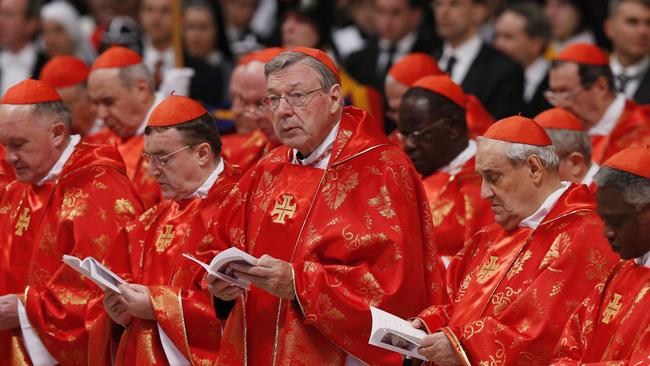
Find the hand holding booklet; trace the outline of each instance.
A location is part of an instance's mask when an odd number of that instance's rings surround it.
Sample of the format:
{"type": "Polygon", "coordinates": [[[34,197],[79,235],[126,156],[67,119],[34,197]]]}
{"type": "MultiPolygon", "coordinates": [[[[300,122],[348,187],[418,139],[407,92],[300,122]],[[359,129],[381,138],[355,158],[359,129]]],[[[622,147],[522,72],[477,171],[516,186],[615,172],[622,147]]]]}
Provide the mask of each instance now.
{"type": "Polygon", "coordinates": [[[370,308],[372,316],[372,327],[369,344],[373,345],[395,352],[426,361],[425,357],[418,353],[418,348],[420,347],[422,338],[428,334],[421,330],[412,327],[409,322],[382,310],[371,306],[370,308]]]}
{"type": "Polygon", "coordinates": [[[257,265],[257,258],[256,258],[237,248],[231,247],[221,252],[213,258],[209,265],[201,261],[186,253],[183,254],[183,256],[195,262],[205,269],[210,274],[224,281],[248,290],[250,287],[250,282],[242,279],[237,278],[228,273],[228,265],[231,263],[241,263],[251,265],[257,265]]]}
{"type": "Polygon", "coordinates": [[[80,259],[74,256],[67,255],[63,255],[63,262],[91,280],[103,290],[109,289],[119,294],[122,294],[118,287],[121,284],[128,284],[122,278],[114,273],[102,264],[92,257],[87,257],[83,260],[80,259]]]}

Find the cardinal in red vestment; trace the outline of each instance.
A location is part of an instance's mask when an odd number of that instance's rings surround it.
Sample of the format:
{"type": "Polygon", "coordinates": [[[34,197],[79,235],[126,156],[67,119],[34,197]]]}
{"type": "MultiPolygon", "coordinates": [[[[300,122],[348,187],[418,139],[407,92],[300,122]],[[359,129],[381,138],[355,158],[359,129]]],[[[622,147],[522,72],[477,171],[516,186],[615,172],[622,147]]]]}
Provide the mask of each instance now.
{"type": "Polygon", "coordinates": [[[618,260],[602,235],[603,228],[594,206],[593,199],[586,186],[561,181],[558,172],[558,159],[551,141],[542,127],[531,119],[515,116],[498,121],[477,141],[476,170],[482,177],[482,197],[491,201],[496,223],[476,233],[450,264],[447,274],[447,285],[452,306],[434,306],[422,312],[413,326],[424,328],[431,334],[425,338],[419,352],[438,365],[469,365],[494,362],[504,364],[549,364],[554,346],[559,339],[561,326],[573,311],[598,283],[602,282],[618,260]]]}
{"type": "Polygon", "coordinates": [[[205,271],[181,255],[185,253],[209,262],[211,258],[204,255],[211,243],[201,241],[216,210],[239,178],[239,172],[220,157],[221,144],[216,123],[204,107],[190,98],[171,95],[154,109],[147,123],[144,150],[149,163],[149,172],[160,184],[165,200],[148,210],[126,227],[119,240],[125,240],[124,251],[111,253],[107,261],[114,271],[125,274],[131,284],[120,286],[122,295],[107,289],[104,299],[104,307],[113,322],[106,319],[92,329],[90,356],[92,364],[109,364],[112,359],[114,365],[193,364],[214,363],[217,358],[221,331],[209,294],[200,284],[205,271]],[[111,354],[111,338],[120,337],[115,354],[111,354]],[[126,329],[116,326],[123,323],[126,329]],[[127,256],[131,261],[122,261],[127,256]]]}
{"type": "Polygon", "coordinates": [[[592,144],[592,159],[595,163],[600,164],[619,151],[627,147],[637,145],[642,146],[650,144],[650,106],[640,105],[626,99],[625,95],[616,91],[613,75],[609,67],[609,57],[595,45],[578,43],[568,46],[556,58],[549,74],[550,93],[546,96],[553,105],[570,111],[580,119],[591,138],[592,144]]]}
{"type": "Polygon", "coordinates": [[[415,82],[403,98],[399,112],[398,125],[400,133],[404,138],[404,149],[418,171],[423,177],[423,183],[431,209],[437,248],[445,264],[463,247],[465,242],[481,228],[494,222],[489,200],[481,199],[481,178],[474,170],[476,142],[469,138],[466,121],[466,97],[461,88],[445,75],[426,77],[415,82]]]}
{"type": "Polygon", "coordinates": [[[591,192],[595,192],[595,183],[593,179],[600,166],[591,160],[591,143],[589,135],[575,115],[568,111],[560,108],[551,108],[535,116],[534,120],[540,124],[545,130],[551,139],[560,160],[558,167],[560,178],[565,181],[584,184],[588,186],[591,192]]]}
{"type": "Polygon", "coordinates": [[[649,229],[648,221],[650,206],[650,197],[647,193],[650,189],[650,149],[646,147],[630,147],[619,152],[606,161],[596,176],[597,192],[597,210],[605,225],[605,235],[611,246],[623,259],[609,275],[604,284],[597,286],[590,297],[582,303],[568,321],[555,351],[557,358],[554,365],[647,365],[650,361],[650,253],[650,246],[646,233],[649,229]]]}
{"type": "Polygon", "coordinates": [[[266,65],[268,97],[263,101],[273,111],[275,132],[284,145],[266,156],[241,179],[220,210],[210,234],[218,243],[239,248],[258,258],[257,266],[231,264],[234,275],[253,283],[249,292],[208,275],[209,289],[215,297],[216,310],[225,321],[218,365],[258,365],[285,364],[308,365],[343,365],[347,362],[361,362],[372,365],[400,365],[401,356],[367,344],[371,328],[369,306],[375,306],[405,318],[417,315],[417,305],[429,301],[445,303],[445,293],[432,234],[432,223],[424,191],[417,175],[404,153],[389,143],[366,112],[352,107],[344,107],[337,69],[331,59],[319,50],[300,47],[283,53],[266,65]]]}
{"type": "Polygon", "coordinates": [[[155,106],[161,102],[164,96],[154,93],[155,88],[152,74],[147,68],[140,55],[130,49],[115,46],[110,48],[100,55],[92,66],[88,79],[88,88],[91,100],[97,106],[97,117],[103,120],[107,127],[96,134],[86,138],[86,142],[109,144],[116,144],[126,164],[127,173],[147,209],[157,203],[161,198],[160,188],[153,177],[147,175],[147,163],[142,156],[144,141],[143,135],[148,117],[155,106]]]}
{"type": "Polygon", "coordinates": [[[3,360],[24,365],[29,359],[33,364],[46,365],[58,363],[68,365],[85,365],[88,339],[85,328],[87,305],[92,299],[101,295],[99,288],[61,262],[62,255],[67,254],[82,258],[90,256],[102,262],[110,250],[121,224],[136,217],[143,208],[126,174],[124,163],[115,146],[80,143],[80,136],[69,134],[71,119],[70,113],[52,87],[40,81],[26,80],[9,89],[0,103],[0,141],[6,150],[8,160],[15,168],[18,182],[8,186],[2,198],[2,204],[11,218],[0,221],[5,228],[4,254],[24,262],[11,265],[22,278],[3,278],[3,283],[12,293],[1,297],[0,330],[13,332],[10,354],[3,360]],[[21,273],[21,266],[28,266],[26,275],[21,273]]]}

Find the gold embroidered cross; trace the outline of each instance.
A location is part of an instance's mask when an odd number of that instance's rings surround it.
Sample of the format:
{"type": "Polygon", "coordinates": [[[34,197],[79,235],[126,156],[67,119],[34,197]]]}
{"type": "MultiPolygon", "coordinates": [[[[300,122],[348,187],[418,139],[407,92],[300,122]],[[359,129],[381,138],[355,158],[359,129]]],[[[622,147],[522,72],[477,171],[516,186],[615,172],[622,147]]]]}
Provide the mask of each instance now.
{"type": "Polygon", "coordinates": [[[612,299],[606,307],[603,313],[602,323],[608,324],[611,319],[617,315],[621,308],[622,304],[619,302],[622,297],[623,296],[617,293],[614,293],[612,299]]]}
{"type": "Polygon", "coordinates": [[[291,195],[283,194],[282,196],[283,202],[277,201],[275,203],[274,208],[271,212],[271,216],[278,215],[273,218],[273,222],[283,224],[285,224],[285,217],[289,215],[289,218],[293,218],[296,208],[296,203],[291,204],[293,198],[291,195]]]}
{"type": "Polygon", "coordinates": [[[174,237],[174,233],[173,231],[174,225],[169,224],[165,226],[164,231],[160,233],[155,243],[157,252],[163,252],[171,243],[174,237]]]}
{"type": "Polygon", "coordinates": [[[15,230],[15,235],[20,236],[22,236],[24,232],[28,229],[30,222],[30,209],[25,207],[23,212],[19,217],[17,223],[16,221],[15,230]]]}
{"type": "Polygon", "coordinates": [[[488,262],[484,262],[481,268],[477,277],[477,282],[482,283],[486,282],[492,274],[496,271],[498,266],[497,262],[499,258],[498,256],[491,256],[488,262]]]}

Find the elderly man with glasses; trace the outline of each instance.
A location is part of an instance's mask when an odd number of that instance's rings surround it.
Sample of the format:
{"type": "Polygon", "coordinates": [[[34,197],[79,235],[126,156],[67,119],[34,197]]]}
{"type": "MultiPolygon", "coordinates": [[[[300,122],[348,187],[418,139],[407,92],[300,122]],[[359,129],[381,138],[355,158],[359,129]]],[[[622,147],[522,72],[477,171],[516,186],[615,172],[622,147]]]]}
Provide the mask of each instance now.
{"type": "Polygon", "coordinates": [[[220,332],[219,323],[211,306],[211,296],[201,288],[202,271],[193,263],[181,257],[184,252],[208,262],[211,258],[202,257],[203,236],[216,210],[240,177],[239,172],[220,157],[221,143],[216,123],[213,118],[200,104],[189,98],[178,96],[169,96],[152,111],[144,132],[144,158],[148,163],[148,173],[159,182],[164,199],[127,226],[118,240],[125,242],[124,251],[115,251],[108,256],[107,263],[113,270],[123,275],[132,284],[120,286],[121,295],[106,289],[103,306],[108,316],[94,323],[90,341],[91,347],[90,364],[102,365],[113,359],[115,365],[146,364],[190,364],[213,363],[218,355],[220,332]],[[111,354],[111,344],[105,334],[112,334],[112,338],[121,338],[115,353],[111,354]],[[124,331],[114,324],[120,324],[126,327],[124,331]]]}
{"type": "Polygon", "coordinates": [[[440,268],[431,229],[431,219],[424,191],[416,172],[402,151],[388,142],[368,113],[353,107],[344,107],[338,70],[332,60],[320,50],[298,47],[281,54],[265,65],[268,95],[264,100],[272,112],[275,132],[283,145],[266,156],[242,178],[220,210],[211,233],[217,251],[224,245],[237,247],[259,258],[256,266],[231,264],[235,276],[253,283],[248,292],[208,275],[209,288],[215,299],[216,310],[225,321],[219,365],[263,365],[282,364],[347,365],[366,364],[401,365],[400,355],[367,344],[372,322],[368,306],[375,306],[405,318],[416,315],[418,308],[428,301],[443,303],[445,298],[440,268]]]}
{"type": "Polygon", "coordinates": [[[550,103],[557,107],[568,110],[580,119],[591,138],[592,148],[592,160],[599,164],[626,147],[633,145],[650,145],[650,106],[639,105],[616,91],[613,76],[609,66],[609,59],[604,52],[596,46],[588,44],[573,44],[562,51],[553,62],[549,77],[549,90],[544,93],[550,103]]]}
{"type": "Polygon", "coordinates": [[[438,252],[446,265],[472,235],[482,227],[494,222],[489,201],[481,199],[481,178],[475,171],[476,141],[469,139],[466,118],[467,99],[461,88],[445,75],[426,77],[416,81],[404,96],[399,109],[398,128],[403,137],[404,149],[417,170],[423,176],[423,183],[431,208],[434,230],[438,252]]]}

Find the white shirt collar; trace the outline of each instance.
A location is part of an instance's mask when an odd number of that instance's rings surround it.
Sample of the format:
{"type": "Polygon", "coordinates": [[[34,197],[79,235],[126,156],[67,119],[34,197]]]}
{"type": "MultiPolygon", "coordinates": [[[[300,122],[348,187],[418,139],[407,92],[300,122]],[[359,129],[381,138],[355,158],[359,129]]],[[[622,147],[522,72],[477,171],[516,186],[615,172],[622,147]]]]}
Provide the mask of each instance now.
{"type": "Polygon", "coordinates": [[[449,59],[453,56],[455,57],[456,61],[452,71],[451,79],[455,82],[460,85],[464,79],[471,65],[481,50],[482,42],[480,38],[477,34],[462,44],[455,48],[453,48],[449,42],[445,42],[443,49],[443,53],[439,61],[439,65],[442,70],[446,70],[449,59]]]}
{"type": "Polygon", "coordinates": [[[525,69],[525,77],[524,100],[528,102],[534,97],[535,92],[540,84],[544,79],[548,71],[550,66],[550,62],[546,59],[542,57],[539,57],[525,69]]]}
{"type": "Polygon", "coordinates": [[[600,167],[597,163],[592,162],[590,167],[587,172],[583,178],[581,183],[586,185],[588,186],[592,184],[593,183],[595,174],[597,173],[600,168],[600,167]]]}
{"type": "MultiPolygon", "coordinates": [[[[396,55],[401,56],[411,51],[412,47],[415,43],[417,39],[417,35],[415,31],[412,31],[405,36],[397,42],[395,46],[396,50],[395,51],[396,55]]],[[[380,39],[378,43],[380,50],[387,51],[390,49],[391,42],[385,39],[380,39]]]]}
{"type": "Polygon", "coordinates": [[[477,150],[477,146],[475,141],[470,139],[467,147],[448,164],[445,166],[439,169],[439,171],[447,173],[454,176],[460,172],[465,164],[475,156],[477,150]]]}
{"type": "Polygon", "coordinates": [[[149,38],[145,36],[143,44],[143,60],[152,73],[154,73],[156,64],[158,61],[162,61],[162,68],[161,72],[174,67],[175,57],[174,47],[169,47],[162,51],[154,48],[149,38]]]}
{"type": "Polygon", "coordinates": [[[650,65],[650,55],[646,55],[642,60],[635,64],[625,67],[622,66],[615,54],[610,55],[610,66],[613,74],[617,76],[621,74],[624,74],[630,77],[638,77],[642,75],[646,71],[650,65]]]}
{"type": "Polygon", "coordinates": [[[648,268],[650,268],[650,252],[647,252],[647,253],[640,257],[634,259],[635,263],[639,265],[644,266],[648,268]]]}
{"type": "Polygon", "coordinates": [[[619,119],[623,112],[625,105],[626,98],[624,94],[618,93],[616,97],[601,118],[593,127],[589,129],[588,134],[591,136],[609,136],[614,129],[619,119]]]}
{"type": "Polygon", "coordinates": [[[561,187],[557,190],[550,194],[536,212],[531,215],[520,222],[518,226],[521,227],[526,227],[535,230],[540,224],[548,214],[560,198],[570,186],[572,184],[568,182],[561,182],[561,187]]]}
{"type": "Polygon", "coordinates": [[[77,134],[70,136],[70,140],[68,144],[54,165],[46,175],[40,180],[35,184],[39,186],[46,182],[51,181],[57,179],[63,168],[66,163],[72,154],[75,148],[80,141],[81,140],[81,136],[77,134]]]}
{"type": "Polygon", "coordinates": [[[224,169],[224,164],[223,159],[219,158],[219,162],[214,170],[206,179],[202,184],[191,196],[196,197],[203,199],[207,196],[210,190],[224,169]]]}
{"type": "MultiPolygon", "coordinates": [[[[329,148],[330,144],[333,144],[336,138],[340,125],[340,119],[333,127],[330,132],[327,136],[323,141],[309,156],[302,160],[297,158],[298,150],[293,148],[293,159],[292,163],[302,165],[309,165],[319,158],[329,148]]],[[[324,158],[313,167],[321,169],[326,169],[328,165],[331,155],[331,150],[325,158],[324,158]]]]}
{"type": "Polygon", "coordinates": [[[159,104],[165,99],[165,97],[162,93],[156,92],[154,101],[151,106],[147,112],[143,121],[139,128],[136,131],[135,136],[139,136],[143,135],[147,125],[148,120],[154,108],[159,104]]]}

